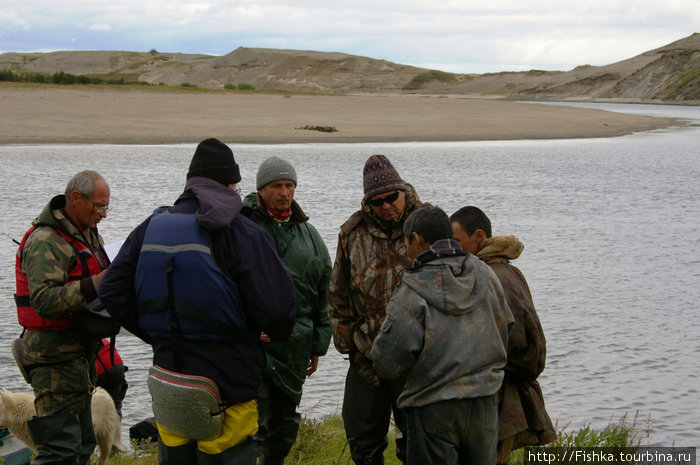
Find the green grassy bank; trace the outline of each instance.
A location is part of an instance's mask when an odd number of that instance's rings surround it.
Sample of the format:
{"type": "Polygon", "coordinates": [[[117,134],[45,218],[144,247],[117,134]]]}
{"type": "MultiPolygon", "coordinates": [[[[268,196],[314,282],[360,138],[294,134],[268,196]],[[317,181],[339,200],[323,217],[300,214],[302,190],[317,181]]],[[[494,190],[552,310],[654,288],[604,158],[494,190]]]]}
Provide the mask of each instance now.
{"type": "MultiPolygon", "coordinates": [[[[306,420],[302,423],[295,446],[285,461],[286,465],[345,465],[352,464],[341,418],[337,416],[332,416],[319,420],[306,420]]],[[[625,415],[618,419],[611,419],[607,427],[599,431],[592,429],[589,425],[577,430],[570,430],[566,427],[558,427],[558,440],[544,447],[627,447],[640,445],[641,441],[649,437],[651,429],[651,420],[639,421],[636,415],[632,419],[625,415]]],[[[158,465],[155,445],[147,444],[134,447],[134,452],[116,455],[108,459],[108,465],[158,465]]],[[[385,452],[386,465],[400,465],[395,455],[395,444],[392,437],[388,448],[385,452]]],[[[512,453],[509,464],[514,465],[523,464],[523,449],[512,453]]],[[[97,465],[97,458],[93,456],[93,463],[97,465]]]]}

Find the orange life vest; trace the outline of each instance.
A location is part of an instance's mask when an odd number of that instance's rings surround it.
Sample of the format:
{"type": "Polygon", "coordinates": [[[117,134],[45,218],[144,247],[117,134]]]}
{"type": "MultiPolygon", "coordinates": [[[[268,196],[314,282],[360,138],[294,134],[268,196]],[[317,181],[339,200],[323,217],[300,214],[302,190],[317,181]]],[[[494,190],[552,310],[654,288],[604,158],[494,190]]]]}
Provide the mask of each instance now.
{"type": "MultiPolygon", "coordinates": [[[[36,226],[32,226],[23,237],[17,253],[15,270],[16,278],[16,288],[15,301],[17,306],[18,320],[20,325],[29,330],[38,330],[61,331],[72,329],[76,324],[72,315],[66,315],[53,318],[41,318],[30,305],[29,288],[27,278],[21,267],[22,254],[27,239],[36,228],[36,226]]],[[[98,259],[93,251],[87,244],[72,237],[59,229],[54,229],[75,249],[77,260],[76,265],[68,274],[68,282],[74,282],[99,273],[105,268],[98,259]]]]}

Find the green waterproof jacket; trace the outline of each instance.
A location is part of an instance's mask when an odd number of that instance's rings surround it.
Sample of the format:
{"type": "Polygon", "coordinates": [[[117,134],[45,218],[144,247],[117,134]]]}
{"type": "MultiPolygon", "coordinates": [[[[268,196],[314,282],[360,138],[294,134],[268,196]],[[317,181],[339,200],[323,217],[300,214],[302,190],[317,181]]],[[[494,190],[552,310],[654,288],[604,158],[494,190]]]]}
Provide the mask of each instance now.
{"type": "Polygon", "coordinates": [[[326,246],[317,230],[308,222],[308,218],[297,203],[293,201],[291,218],[287,223],[281,223],[268,213],[257,193],[251,193],[244,198],[244,206],[252,209],[251,219],[264,228],[270,235],[275,243],[279,256],[292,276],[296,296],[297,316],[290,340],[283,343],[279,342],[263,343],[266,359],[265,374],[298,405],[302,395],[302,389],[310,359],[312,355],[322,356],[326,354],[330,342],[331,334],[327,313],[328,291],[331,269],[330,257],[326,246]]]}

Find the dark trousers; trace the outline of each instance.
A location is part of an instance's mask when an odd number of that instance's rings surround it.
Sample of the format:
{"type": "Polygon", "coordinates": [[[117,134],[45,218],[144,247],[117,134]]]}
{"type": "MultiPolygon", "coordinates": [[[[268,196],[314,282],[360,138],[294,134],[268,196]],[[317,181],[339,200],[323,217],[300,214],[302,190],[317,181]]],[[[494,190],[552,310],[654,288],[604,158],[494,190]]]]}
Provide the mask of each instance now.
{"type": "Polygon", "coordinates": [[[295,442],[300,424],[301,416],[297,411],[297,405],[290,397],[283,392],[267,377],[263,377],[260,395],[258,399],[259,429],[257,434],[258,442],[258,449],[262,463],[275,464],[282,464],[295,442]]]}
{"type": "Polygon", "coordinates": [[[420,407],[406,408],[406,413],[408,448],[408,465],[495,465],[498,434],[498,412],[496,395],[471,399],[451,400],[439,402],[420,407]]]}
{"type": "Polygon", "coordinates": [[[211,455],[200,451],[197,447],[197,442],[193,441],[183,445],[174,447],[167,446],[161,441],[158,442],[158,461],[159,465],[255,465],[256,461],[256,447],[255,442],[251,437],[242,442],[220,453],[211,455]]]}
{"type": "Polygon", "coordinates": [[[403,388],[404,378],[393,380],[380,380],[380,386],[376,386],[361,376],[351,363],[346,377],[345,388],[342,410],[342,416],[352,458],[357,465],[380,465],[384,463],[383,453],[389,443],[387,437],[392,411],[398,429],[396,443],[396,455],[402,463],[406,463],[406,439],[402,433],[406,431],[405,418],[404,412],[397,407],[397,399],[403,388]]]}

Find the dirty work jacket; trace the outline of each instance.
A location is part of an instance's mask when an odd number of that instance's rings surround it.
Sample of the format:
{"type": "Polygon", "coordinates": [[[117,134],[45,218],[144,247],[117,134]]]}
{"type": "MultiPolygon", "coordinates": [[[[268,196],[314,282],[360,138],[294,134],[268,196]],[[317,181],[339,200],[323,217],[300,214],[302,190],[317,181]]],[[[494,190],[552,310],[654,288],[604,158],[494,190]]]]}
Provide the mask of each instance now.
{"type": "Polygon", "coordinates": [[[391,379],[406,374],[405,388],[397,401],[400,407],[418,407],[450,399],[469,399],[495,394],[501,386],[506,362],[508,327],[513,321],[501,286],[494,272],[476,257],[461,250],[454,240],[440,240],[416,258],[413,268],[406,270],[387,308],[387,317],[375,342],[371,353],[379,376],[391,379]]]}

